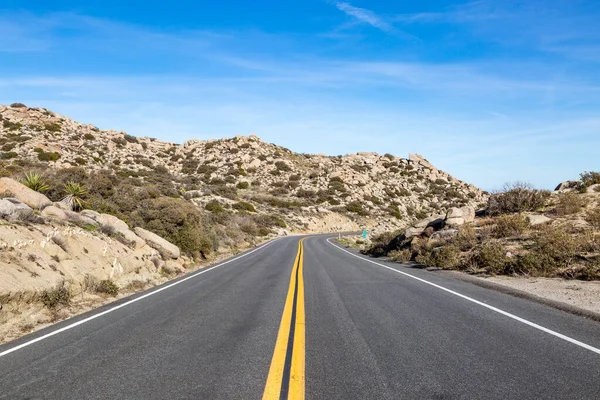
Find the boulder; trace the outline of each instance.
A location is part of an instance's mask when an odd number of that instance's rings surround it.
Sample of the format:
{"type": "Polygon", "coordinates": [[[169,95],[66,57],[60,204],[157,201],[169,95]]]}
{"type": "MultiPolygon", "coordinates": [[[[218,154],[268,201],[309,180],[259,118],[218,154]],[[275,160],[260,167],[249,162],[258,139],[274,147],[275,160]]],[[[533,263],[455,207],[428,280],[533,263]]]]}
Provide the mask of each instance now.
{"type": "Polygon", "coordinates": [[[60,208],[53,205],[46,207],[42,210],[41,214],[43,217],[47,217],[59,220],[64,221],[68,220],[68,218],[65,212],[65,211],[60,208]]]}
{"type": "Polygon", "coordinates": [[[586,189],[586,193],[597,194],[600,192],[600,184],[593,184],[595,185],[591,185],[586,189]]]}
{"type": "Polygon", "coordinates": [[[582,181],[580,180],[571,180],[560,183],[555,189],[555,191],[568,191],[577,189],[582,185],[582,181]]]}
{"type": "Polygon", "coordinates": [[[73,211],[67,210],[63,210],[69,221],[72,222],[79,224],[84,224],[89,225],[98,226],[99,224],[96,220],[87,216],[73,211]]]}
{"type": "Polygon", "coordinates": [[[424,228],[412,227],[410,228],[408,228],[404,233],[404,237],[407,239],[416,236],[418,236],[423,232],[424,228]]]}
{"type": "Polygon", "coordinates": [[[433,239],[443,239],[447,238],[452,237],[458,234],[458,230],[456,229],[447,229],[445,230],[441,230],[434,233],[431,237],[433,239]]]}
{"type": "Polygon", "coordinates": [[[529,222],[531,226],[533,226],[551,222],[553,220],[543,215],[533,214],[528,216],[529,222]]]}
{"type": "Polygon", "coordinates": [[[446,219],[446,225],[449,227],[458,227],[464,225],[466,221],[465,220],[463,217],[456,217],[452,218],[446,219]]]}
{"type": "Polygon", "coordinates": [[[7,192],[12,193],[13,197],[32,208],[40,210],[47,206],[51,205],[52,203],[46,196],[27,187],[19,182],[7,177],[2,177],[0,180],[0,193],[7,192]]]}
{"type": "Polygon", "coordinates": [[[33,210],[27,205],[14,198],[0,198],[0,217],[12,221],[17,221],[26,220],[32,217],[34,214],[33,210]]]}
{"type": "Polygon", "coordinates": [[[191,190],[184,193],[184,198],[188,200],[195,198],[198,198],[203,196],[203,192],[200,190],[191,190]]]}
{"type": "Polygon", "coordinates": [[[122,231],[129,230],[127,223],[112,215],[108,214],[100,214],[95,220],[101,225],[109,226],[113,227],[117,231],[122,231]]]}
{"type": "Polygon", "coordinates": [[[139,237],[146,241],[147,244],[161,253],[163,256],[173,258],[175,259],[180,257],[181,253],[179,248],[165,239],[154,233],[139,227],[135,227],[134,231],[139,237]]]}
{"type": "Polygon", "coordinates": [[[463,206],[465,207],[461,207],[462,214],[462,218],[464,219],[466,223],[474,221],[476,214],[474,207],[468,206],[463,206]]]}

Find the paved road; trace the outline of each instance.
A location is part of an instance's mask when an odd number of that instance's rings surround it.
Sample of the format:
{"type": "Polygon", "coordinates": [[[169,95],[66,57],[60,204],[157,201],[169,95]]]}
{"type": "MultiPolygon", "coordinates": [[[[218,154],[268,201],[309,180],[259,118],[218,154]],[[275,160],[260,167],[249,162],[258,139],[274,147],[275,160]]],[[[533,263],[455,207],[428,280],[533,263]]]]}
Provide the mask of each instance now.
{"type": "Polygon", "coordinates": [[[0,399],[258,399],[263,398],[364,399],[600,399],[600,324],[534,303],[424,271],[391,263],[374,263],[344,251],[320,236],[306,238],[301,246],[297,237],[283,238],[225,264],[182,278],[175,283],[123,300],[0,347],[0,399]]]}

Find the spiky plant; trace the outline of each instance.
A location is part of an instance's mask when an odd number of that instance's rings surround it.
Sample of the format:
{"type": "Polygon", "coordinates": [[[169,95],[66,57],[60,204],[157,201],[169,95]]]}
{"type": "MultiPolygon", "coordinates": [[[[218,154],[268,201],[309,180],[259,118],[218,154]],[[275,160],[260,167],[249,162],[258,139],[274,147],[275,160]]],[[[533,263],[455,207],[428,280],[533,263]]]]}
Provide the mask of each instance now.
{"type": "Polygon", "coordinates": [[[65,191],[68,196],[62,201],[68,202],[72,204],[72,208],[78,211],[84,208],[85,203],[84,197],[88,194],[87,190],[84,185],[75,182],[71,180],[64,185],[65,191]]]}
{"type": "Polygon", "coordinates": [[[25,175],[21,182],[22,183],[29,188],[38,192],[44,192],[49,190],[50,188],[45,182],[42,175],[38,173],[30,172],[32,173],[25,173],[25,175]]]}

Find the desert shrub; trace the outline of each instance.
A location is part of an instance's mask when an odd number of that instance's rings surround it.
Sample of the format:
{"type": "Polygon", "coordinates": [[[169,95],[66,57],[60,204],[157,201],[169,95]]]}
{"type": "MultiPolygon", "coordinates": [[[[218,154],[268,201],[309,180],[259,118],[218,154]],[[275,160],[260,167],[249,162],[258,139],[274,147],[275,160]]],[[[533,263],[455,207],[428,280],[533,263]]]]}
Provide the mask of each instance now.
{"type": "Polygon", "coordinates": [[[502,244],[494,242],[487,242],[477,251],[474,258],[479,268],[484,268],[488,273],[497,274],[505,273],[504,272],[510,261],[506,254],[506,250],[502,244]]]}
{"type": "Polygon", "coordinates": [[[412,254],[412,252],[408,249],[403,249],[399,250],[393,250],[389,252],[388,253],[388,257],[392,260],[398,262],[404,263],[410,261],[412,254]]]}
{"type": "Polygon", "coordinates": [[[285,222],[280,216],[276,215],[269,214],[269,215],[264,214],[262,215],[256,215],[253,219],[259,226],[264,227],[272,227],[276,226],[281,228],[285,228],[288,226],[285,222]]]}
{"type": "Polygon", "coordinates": [[[298,174],[294,174],[289,177],[289,181],[299,181],[301,180],[301,176],[298,174]]]}
{"type": "Polygon", "coordinates": [[[357,201],[354,201],[349,203],[346,206],[346,210],[350,212],[358,213],[362,213],[363,211],[363,204],[357,201]]]}
{"type": "Polygon", "coordinates": [[[228,186],[224,185],[220,185],[213,188],[212,189],[213,193],[226,198],[233,200],[237,199],[237,190],[233,187],[228,186]]]}
{"type": "Polygon", "coordinates": [[[44,123],[44,129],[47,131],[51,132],[56,133],[61,131],[61,125],[57,123],[51,123],[48,122],[44,123]]]}
{"type": "Polygon", "coordinates": [[[102,293],[107,294],[112,296],[116,296],[117,295],[119,291],[119,287],[111,280],[109,279],[105,279],[107,280],[102,280],[98,282],[95,286],[95,291],[98,293],[102,293]]]}
{"type": "Polygon", "coordinates": [[[12,150],[16,147],[16,143],[14,142],[7,142],[9,143],[5,143],[1,148],[1,150],[6,151],[8,151],[12,150]]]}
{"type": "Polygon", "coordinates": [[[3,123],[3,127],[8,130],[10,131],[14,131],[22,129],[22,124],[18,122],[14,123],[7,120],[4,120],[3,123]]]}
{"type": "Polygon", "coordinates": [[[46,183],[44,177],[40,174],[31,172],[29,173],[25,173],[24,177],[21,179],[21,183],[31,189],[38,192],[45,192],[49,190],[49,186],[46,183]]]}
{"type": "Polygon", "coordinates": [[[90,133],[87,133],[83,135],[83,138],[86,140],[94,140],[95,138],[95,136],[94,135],[90,133]]]}
{"type": "Polygon", "coordinates": [[[38,159],[41,161],[57,161],[61,157],[59,153],[53,152],[46,152],[40,149],[38,149],[42,151],[37,151],[38,153],[38,159]]]}
{"type": "Polygon", "coordinates": [[[236,185],[237,189],[248,189],[250,186],[249,182],[243,181],[241,182],[240,182],[236,185]]]}
{"type": "Polygon", "coordinates": [[[559,266],[568,266],[577,255],[583,245],[580,236],[571,234],[560,227],[550,225],[542,227],[534,234],[534,244],[531,249],[538,254],[550,257],[559,266]]]}
{"type": "Polygon", "coordinates": [[[242,201],[240,202],[235,203],[231,206],[236,210],[241,211],[256,212],[256,210],[254,206],[251,203],[242,201]]]}
{"type": "Polygon", "coordinates": [[[501,238],[513,236],[520,235],[529,229],[530,225],[528,220],[526,216],[519,214],[514,215],[500,215],[494,219],[495,223],[495,227],[493,229],[493,233],[495,237],[501,238]]]}
{"type": "Polygon", "coordinates": [[[582,185],[582,190],[584,190],[588,187],[595,184],[600,184],[600,172],[594,172],[596,171],[587,172],[587,171],[579,175],[581,176],[582,185]]]}
{"type": "Polygon", "coordinates": [[[390,205],[387,209],[390,215],[394,216],[397,219],[402,219],[402,215],[398,206],[396,205],[390,205]]]}
{"type": "Polygon", "coordinates": [[[384,153],[384,157],[388,158],[391,162],[392,159],[393,161],[395,157],[391,154],[390,153],[386,153],[385,155],[384,153]]]}
{"type": "Polygon", "coordinates": [[[163,197],[143,199],[131,214],[131,219],[135,224],[155,233],[179,247],[183,253],[196,257],[200,256],[205,257],[218,248],[218,240],[208,221],[193,204],[182,199],[163,197]]]}
{"type": "Polygon", "coordinates": [[[426,267],[433,268],[455,269],[460,263],[460,250],[455,245],[445,245],[421,252],[415,259],[418,263],[426,267]]]}
{"type": "Polygon", "coordinates": [[[83,209],[85,204],[86,204],[85,199],[88,193],[84,185],[75,182],[71,180],[64,185],[65,189],[64,189],[66,193],[70,196],[73,202],[73,208],[77,211],[83,209]]]}
{"type": "Polygon", "coordinates": [[[600,229],[600,206],[596,206],[596,207],[587,211],[586,214],[585,218],[588,223],[593,227],[596,229],[600,229]]]}
{"type": "Polygon", "coordinates": [[[12,103],[10,106],[10,107],[15,108],[26,108],[27,106],[25,104],[21,103],[12,103]]]}
{"type": "Polygon", "coordinates": [[[128,134],[124,134],[123,138],[128,142],[131,143],[138,143],[138,141],[137,137],[128,134]]]}
{"type": "Polygon", "coordinates": [[[554,212],[559,216],[564,216],[574,214],[580,211],[584,207],[588,204],[588,199],[574,192],[568,192],[559,194],[556,206],[554,212]]]}
{"type": "Polygon", "coordinates": [[[5,160],[12,159],[18,157],[19,154],[17,152],[11,151],[9,152],[4,152],[0,153],[0,159],[5,160]]]}
{"type": "Polygon", "coordinates": [[[275,162],[275,167],[276,167],[278,171],[288,172],[292,170],[291,168],[286,162],[282,161],[279,161],[275,162]]]}
{"type": "Polygon", "coordinates": [[[452,241],[460,250],[465,251],[469,250],[476,246],[477,242],[477,235],[473,225],[465,224],[459,228],[457,234],[452,241]]]}
{"type": "Polygon", "coordinates": [[[534,211],[544,206],[550,196],[550,192],[546,190],[537,190],[531,184],[522,182],[507,183],[501,192],[493,194],[489,197],[487,209],[489,214],[494,215],[509,213],[516,213],[528,211],[534,211]]]}
{"type": "Polygon", "coordinates": [[[297,197],[306,198],[312,198],[316,196],[316,192],[312,190],[309,190],[303,189],[302,188],[297,190],[296,195],[297,197]]]}
{"type": "Polygon", "coordinates": [[[40,296],[40,300],[47,308],[54,309],[60,306],[67,306],[71,303],[72,294],[70,290],[63,284],[58,286],[53,289],[43,291],[40,296]]]}
{"type": "Polygon", "coordinates": [[[224,207],[217,201],[213,201],[215,200],[211,201],[205,205],[205,209],[213,213],[219,213],[224,211],[224,207]]]}

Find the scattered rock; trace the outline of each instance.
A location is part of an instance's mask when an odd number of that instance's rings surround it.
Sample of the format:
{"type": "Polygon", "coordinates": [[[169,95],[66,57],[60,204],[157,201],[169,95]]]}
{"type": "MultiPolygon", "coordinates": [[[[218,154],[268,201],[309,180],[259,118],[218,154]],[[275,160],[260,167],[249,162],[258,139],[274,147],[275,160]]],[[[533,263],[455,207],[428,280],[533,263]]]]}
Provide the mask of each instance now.
{"type": "Polygon", "coordinates": [[[52,205],[47,207],[46,207],[42,210],[41,214],[43,217],[47,217],[63,221],[69,220],[64,210],[61,209],[56,206],[52,205]]]}
{"type": "Polygon", "coordinates": [[[175,259],[180,257],[180,249],[176,246],[165,239],[159,236],[154,233],[139,227],[135,227],[134,231],[138,236],[145,240],[147,244],[155,249],[160,252],[163,256],[173,258],[175,259]]]}
{"type": "Polygon", "coordinates": [[[553,220],[552,219],[543,215],[535,214],[531,214],[533,215],[528,215],[528,218],[531,226],[533,226],[551,222],[553,220]]]}
{"type": "Polygon", "coordinates": [[[2,177],[0,180],[0,193],[5,192],[12,193],[13,197],[33,208],[40,210],[47,206],[51,205],[52,203],[46,196],[27,187],[19,182],[7,177],[2,177]]]}
{"type": "Polygon", "coordinates": [[[0,217],[12,221],[19,221],[26,220],[34,216],[33,210],[27,205],[14,198],[2,198],[0,201],[0,217]]]}

